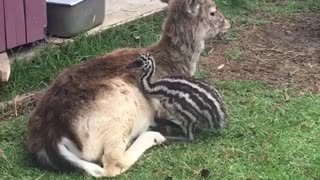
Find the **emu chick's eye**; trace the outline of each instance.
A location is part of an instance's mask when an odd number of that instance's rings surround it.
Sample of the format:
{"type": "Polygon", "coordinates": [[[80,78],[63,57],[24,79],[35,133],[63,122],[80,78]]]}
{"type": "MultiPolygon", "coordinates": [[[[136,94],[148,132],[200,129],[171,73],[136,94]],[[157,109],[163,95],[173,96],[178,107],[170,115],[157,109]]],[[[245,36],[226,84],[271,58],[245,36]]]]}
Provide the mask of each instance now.
{"type": "Polygon", "coordinates": [[[214,12],[210,12],[210,15],[213,16],[216,14],[214,12]]]}

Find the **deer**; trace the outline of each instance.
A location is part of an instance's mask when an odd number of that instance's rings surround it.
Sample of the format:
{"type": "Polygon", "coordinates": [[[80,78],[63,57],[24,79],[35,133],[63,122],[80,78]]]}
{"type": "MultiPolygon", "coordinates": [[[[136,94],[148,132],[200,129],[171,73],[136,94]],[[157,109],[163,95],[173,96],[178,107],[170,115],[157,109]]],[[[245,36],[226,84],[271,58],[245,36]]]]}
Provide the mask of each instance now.
{"type": "Polygon", "coordinates": [[[149,127],[156,126],[154,116],[157,110],[158,100],[146,97],[139,88],[138,73],[129,71],[126,67],[129,62],[140,53],[147,52],[154,56],[157,61],[157,72],[152,78],[157,79],[163,76],[177,74],[192,76],[196,70],[200,55],[205,45],[205,40],[214,37],[218,34],[227,32],[230,27],[230,23],[223,15],[212,0],[160,0],[168,5],[168,15],[164,21],[160,41],[150,46],[142,48],[120,48],[101,56],[87,60],[64,70],[52,81],[38,102],[34,110],[30,115],[27,127],[27,149],[30,155],[38,165],[56,171],[72,171],[77,170],[95,177],[113,177],[125,172],[141,157],[146,150],[165,141],[165,137],[159,132],[151,131],[149,127]]]}

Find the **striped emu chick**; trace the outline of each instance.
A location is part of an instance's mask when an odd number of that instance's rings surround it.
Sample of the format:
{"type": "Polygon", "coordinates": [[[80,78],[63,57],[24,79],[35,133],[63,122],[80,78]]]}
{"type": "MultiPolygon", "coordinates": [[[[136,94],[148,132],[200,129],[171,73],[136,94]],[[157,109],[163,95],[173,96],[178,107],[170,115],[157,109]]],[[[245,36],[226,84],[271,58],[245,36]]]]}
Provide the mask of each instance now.
{"type": "Polygon", "coordinates": [[[155,61],[152,55],[145,53],[146,54],[141,54],[126,67],[129,69],[141,69],[141,74],[139,82],[142,91],[147,95],[159,100],[162,110],[157,109],[157,113],[156,118],[164,119],[172,122],[180,127],[186,136],[187,137],[167,137],[167,139],[184,140],[193,140],[193,134],[196,129],[213,129],[218,131],[226,126],[227,120],[227,116],[222,97],[217,90],[203,82],[193,78],[182,76],[170,76],[164,77],[154,82],[151,81],[156,69],[155,61]]]}

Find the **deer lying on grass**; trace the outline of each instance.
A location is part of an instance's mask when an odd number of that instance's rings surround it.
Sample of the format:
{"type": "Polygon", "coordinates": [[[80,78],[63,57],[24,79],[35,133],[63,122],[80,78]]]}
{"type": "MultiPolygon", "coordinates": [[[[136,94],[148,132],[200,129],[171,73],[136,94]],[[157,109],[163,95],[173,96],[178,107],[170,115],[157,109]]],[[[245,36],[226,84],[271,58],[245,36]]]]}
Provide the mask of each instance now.
{"type": "Polygon", "coordinates": [[[89,60],[64,71],[55,79],[39,101],[37,106],[30,118],[28,126],[28,138],[27,143],[29,152],[35,157],[38,163],[46,167],[57,170],[70,170],[75,169],[82,170],[95,177],[115,176],[125,171],[136,162],[147,149],[166,140],[159,132],[148,131],[149,127],[154,124],[154,115],[156,110],[152,105],[153,99],[147,99],[139,89],[137,80],[138,75],[127,70],[126,65],[140,53],[146,51],[153,55],[157,61],[157,72],[154,77],[156,79],[163,76],[172,74],[193,75],[201,52],[204,47],[204,39],[216,36],[219,32],[226,32],[231,26],[218,9],[212,0],[168,0],[161,0],[169,3],[169,14],[164,23],[162,37],[158,43],[150,47],[137,49],[118,49],[102,57],[89,60]],[[102,163],[102,167],[97,164],[102,163]]]}

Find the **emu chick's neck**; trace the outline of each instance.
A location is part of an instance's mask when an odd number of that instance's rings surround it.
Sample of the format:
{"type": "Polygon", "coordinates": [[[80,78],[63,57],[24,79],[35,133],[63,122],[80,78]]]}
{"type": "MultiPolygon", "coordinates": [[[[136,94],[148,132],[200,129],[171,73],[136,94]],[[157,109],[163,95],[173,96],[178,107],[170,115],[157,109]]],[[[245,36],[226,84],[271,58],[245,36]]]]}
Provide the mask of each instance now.
{"type": "Polygon", "coordinates": [[[147,69],[143,69],[140,76],[140,85],[142,89],[142,91],[143,91],[148,94],[154,92],[153,87],[153,82],[152,84],[151,79],[154,75],[156,71],[156,67],[155,62],[156,61],[152,60],[152,65],[147,69]]]}

